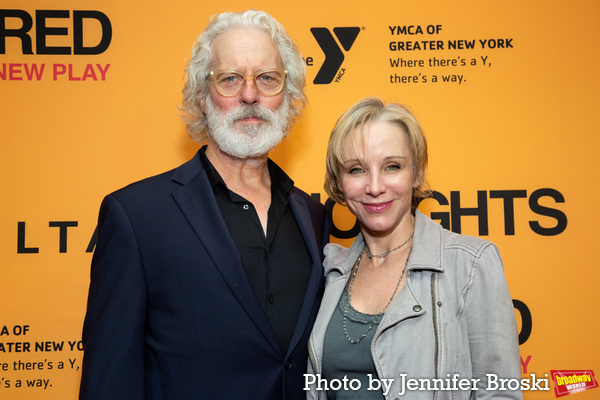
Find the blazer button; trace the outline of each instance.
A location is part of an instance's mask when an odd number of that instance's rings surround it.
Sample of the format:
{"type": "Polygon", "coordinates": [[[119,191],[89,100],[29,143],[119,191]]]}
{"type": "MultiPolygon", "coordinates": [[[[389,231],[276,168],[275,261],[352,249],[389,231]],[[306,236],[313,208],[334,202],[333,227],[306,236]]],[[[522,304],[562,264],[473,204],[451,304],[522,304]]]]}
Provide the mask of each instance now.
{"type": "Polygon", "coordinates": [[[286,371],[290,371],[292,368],[292,363],[289,361],[287,361],[285,365],[285,369],[286,371]]]}
{"type": "Polygon", "coordinates": [[[413,311],[418,312],[420,312],[422,309],[423,308],[419,305],[415,305],[413,308],[413,311]]]}

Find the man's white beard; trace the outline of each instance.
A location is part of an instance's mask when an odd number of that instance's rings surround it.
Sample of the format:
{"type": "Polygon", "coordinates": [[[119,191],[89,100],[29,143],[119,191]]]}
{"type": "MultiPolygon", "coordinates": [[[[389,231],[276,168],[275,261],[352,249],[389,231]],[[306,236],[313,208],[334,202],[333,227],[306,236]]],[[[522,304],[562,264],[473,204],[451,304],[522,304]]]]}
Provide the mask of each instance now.
{"type": "Polygon", "coordinates": [[[223,152],[233,157],[242,159],[253,158],[265,155],[277,145],[287,134],[289,110],[289,102],[286,98],[279,108],[274,111],[259,105],[242,105],[225,113],[213,105],[210,96],[206,96],[207,117],[209,136],[223,152]],[[248,124],[240,123],[236,124],[239,120],[250,117],[260,118],[263,122],[248,124]]]}

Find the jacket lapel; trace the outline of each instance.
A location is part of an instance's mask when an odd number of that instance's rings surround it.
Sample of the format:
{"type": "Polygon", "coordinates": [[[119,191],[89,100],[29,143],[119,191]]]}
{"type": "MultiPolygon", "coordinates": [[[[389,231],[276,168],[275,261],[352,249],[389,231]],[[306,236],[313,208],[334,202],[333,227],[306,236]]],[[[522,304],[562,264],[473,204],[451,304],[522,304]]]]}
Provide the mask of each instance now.
{"type": "Polygon", "coordinates": [[[322,291],[323,270],[321,260],[322,249],[315,236],[315,230],[313,226],[308,208],[303,198],[292,189],[288,203],[295,218],[309,252],[312,262],[311,271],[306,291],[301,310],[291,342],[287,353],[290,354],[299,342],[306,328],[313,308],[316,301],[320,301],[320,295],[322,291]]]}
{"type": "Polygon", "coordinates": [[[183,185],[172,193],[172,196],[196,234],[202,245],[234,295],[261,332],[266,337],[276,350],[280,351],[277,339],[257,300],[246,273],[239,253],[224,221],[198,154],[194,158],[176,170],[172,180],[183,185]]]}
{"type": "MultiPolygon", "coordinates": [[[[443,245],[441,226],[427,218],[418,210],[416,210],[415,217],[415,228],[413,242],[413,249],[407,269],[407,276],[414,271],[420,271],[429,270],[437,272],[443,272],[444,270],[442,263],[443,245]]],[[[411,279],[407,279],[405,285],[387,311],[381,322],[377,332],[376,337],[386,328],[397,323],[403,319],[416,317],[422,315],[427,311],[431,312],[431,310],[426,310],[428,299],[424,298],[419,299],[416,295],[411,284],[411,279]]]]}

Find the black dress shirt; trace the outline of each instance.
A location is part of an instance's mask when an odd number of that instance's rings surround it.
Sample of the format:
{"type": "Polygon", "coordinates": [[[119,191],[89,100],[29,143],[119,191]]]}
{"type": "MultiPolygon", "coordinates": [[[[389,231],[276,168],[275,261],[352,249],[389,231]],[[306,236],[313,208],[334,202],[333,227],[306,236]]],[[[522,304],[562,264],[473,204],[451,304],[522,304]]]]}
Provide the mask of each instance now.
{"type": "Polygon", "coordinates": [[[271,182],[271,203],[268,212],[267,232],[266,237],[257,213],[252,203],[228,189],[222,178],[205,155],[206,145],[199,152],[217,202],[228,229],[241,256],[243,264],[257,299],[278,340],[283,355],[286,354],[293,335],[304,297],[309,278],[312,261],[302,235],[288,203],[288,194],[293,186],[293,181],[272,161],[268,159],[268,166],[271,182]]]}

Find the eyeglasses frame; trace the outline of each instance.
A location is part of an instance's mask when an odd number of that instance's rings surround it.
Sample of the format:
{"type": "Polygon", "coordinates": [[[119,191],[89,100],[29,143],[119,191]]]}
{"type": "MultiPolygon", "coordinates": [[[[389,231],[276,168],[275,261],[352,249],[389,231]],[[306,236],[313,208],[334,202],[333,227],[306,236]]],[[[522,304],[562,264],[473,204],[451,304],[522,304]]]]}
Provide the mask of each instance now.
{"type": "Polygon", "coordinates": [[[247,80],[252,79],[258,92],[262,95],[268,97],[272,97],[276,96],[281,93],[285,86],[285,82],[288,72],[287,70],[283,69],[269,69],[260,71],[253,75],[246,75],[234,70],[210,71],[208,78],[212,78],[213,83],[218,94],[224,97],[235,97],[240,95],[243,91],[247,80]],[[244,83],[240,88],[239,92],[233,95],[228,95],[221,93],[217,84],[216,77],[223,73],[234,73],[244,77],[244,83]],[[283,76],[281,88],[277,92],[273,94],[267,94],[263,93],[257,84],[256,79],[259,75],[270,72],[276,72],[274,71],[282,73],[283,76]]]}

